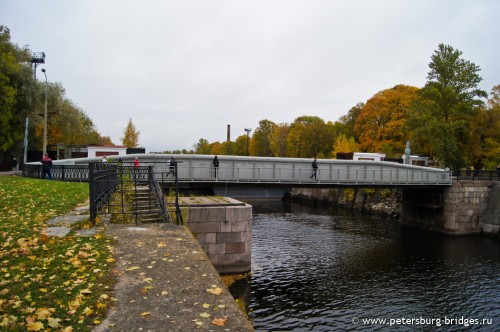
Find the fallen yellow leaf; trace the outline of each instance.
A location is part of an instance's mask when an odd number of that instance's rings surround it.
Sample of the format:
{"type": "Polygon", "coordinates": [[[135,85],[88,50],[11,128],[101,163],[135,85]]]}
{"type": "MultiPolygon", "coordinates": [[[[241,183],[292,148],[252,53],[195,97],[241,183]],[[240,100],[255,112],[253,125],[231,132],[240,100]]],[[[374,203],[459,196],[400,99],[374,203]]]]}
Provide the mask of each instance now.
{"type": "Polygon", "coordinates": [[[126,271],[131,271],[140,269],[140,267],[138,266],[133,266],[131,267],[126,269],[126,271]]]}
{"type": "Polygon", "coordinates": [[[207,289],[207,292],[212,293],[210,294],[218,295],[222,294],[222,289],[220,287],[217,287],[213,288],[207,289]]]}

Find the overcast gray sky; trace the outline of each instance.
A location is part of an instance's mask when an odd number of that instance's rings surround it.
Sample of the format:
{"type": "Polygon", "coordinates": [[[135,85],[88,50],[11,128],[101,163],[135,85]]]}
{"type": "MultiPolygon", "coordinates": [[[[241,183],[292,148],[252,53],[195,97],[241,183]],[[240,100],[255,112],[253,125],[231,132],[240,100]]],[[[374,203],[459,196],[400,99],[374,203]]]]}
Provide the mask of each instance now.
{"type": "Polygon", "coordinates": [[[494,0],[278,0],[227,1],[193,0],[171,1],[165,0],[129,1],[125,0],[0,0],[0,23],[10,28],[12,41],[20,46],[28,45],[33,52],[46,52],[46,68],[49,81],[62,83],[69,98],[92,119],[100,133],[111,137],[115,144],[119,144],[129,117],[140,132],[140,143],[148,152],[190,148],[201,138],[221,142],[226,140],[226,126],[231,124],[231,140],[245,133],[244,128],[256,128],[260,120],[267,119],[277,123],[290,122],[302,115],[318,116],[327,121],[335,121],[357,103],[366,101],[377,92],[401,83],[421,87],[425,84],[430,58],[440,42],[448,44],[463,52],[462,57],[480,66],[482,79],[481,88],[489,92],[494,85],[500,84],[500,1],[494,0]]]}

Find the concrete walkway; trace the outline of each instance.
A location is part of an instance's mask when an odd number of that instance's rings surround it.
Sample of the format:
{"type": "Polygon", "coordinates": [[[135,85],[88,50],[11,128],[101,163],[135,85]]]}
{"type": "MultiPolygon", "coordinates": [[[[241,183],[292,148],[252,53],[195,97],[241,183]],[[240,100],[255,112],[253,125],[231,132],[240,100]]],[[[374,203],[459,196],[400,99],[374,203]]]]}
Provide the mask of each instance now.
{"type": "Polygon", "coordinates": [[[247,320],[203,251],[189,231],[184,227],[167,224],[147,224],[139,226],[108,224],[106,228],[106,235],[115,240],[114,246],[117,262],[114,272],[119,279],[115,288],[116,306],[110,310],[109,317],[93,330],[96,331],[254,331],[251,323],[247,320]]]}

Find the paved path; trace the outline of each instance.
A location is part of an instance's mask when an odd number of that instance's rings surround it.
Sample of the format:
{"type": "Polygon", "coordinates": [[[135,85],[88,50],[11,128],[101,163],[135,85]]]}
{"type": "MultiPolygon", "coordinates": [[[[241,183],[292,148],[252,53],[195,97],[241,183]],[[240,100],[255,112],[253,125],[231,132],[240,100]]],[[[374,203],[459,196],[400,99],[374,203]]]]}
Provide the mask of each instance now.
{"type": "Polygon", "coordinates": [[[240,309],[198,243],[186,228],[169,224],[153,224],[136,226],[111,224],[106,227],[106,235],[115,240],[114,248],[117,260],[115,273],[118,277],[118,282],[115,288],[116,306],[112,308],[108,317],[93,331],[254,331],[253,328],[240,309]]]}

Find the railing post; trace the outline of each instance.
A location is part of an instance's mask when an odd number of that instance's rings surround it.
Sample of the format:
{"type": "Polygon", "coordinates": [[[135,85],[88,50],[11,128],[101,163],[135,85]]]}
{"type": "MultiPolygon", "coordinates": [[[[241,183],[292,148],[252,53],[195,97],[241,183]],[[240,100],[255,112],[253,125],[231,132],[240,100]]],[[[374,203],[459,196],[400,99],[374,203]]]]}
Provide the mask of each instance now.
{"type": "Polygon", "coordinates": [[[180,210],[178,198],[178,166],[176,161],[174,165],[175,173],[175,198],[176,218],[176,223],[179,225],[183,223],[181,210],[180,210]]]}
{"type": "Polygon", "coordinates": [[[90,206],[89,205],[90,213],[90,221],[94,224],[97,216],[97,209],[95,199],[95,193],[94,172],[94,165],[93,163],[89,163],[89,186],[90,206]]]}

